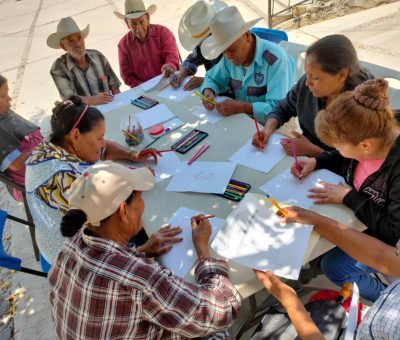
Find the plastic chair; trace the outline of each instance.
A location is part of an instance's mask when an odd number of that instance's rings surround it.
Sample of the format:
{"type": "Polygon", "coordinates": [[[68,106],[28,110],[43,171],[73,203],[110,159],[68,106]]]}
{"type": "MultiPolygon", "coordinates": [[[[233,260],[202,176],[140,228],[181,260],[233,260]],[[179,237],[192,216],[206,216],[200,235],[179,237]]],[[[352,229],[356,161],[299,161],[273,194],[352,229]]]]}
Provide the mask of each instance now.
{"type": "MultiPolygon", "coordinates": [[[[27,273],[34,275],[43,277],[47,277],[47,273],[28,268],[21,266],[21,259],[19,258],[8,255],[5,250],[1,241],[0,244],[0,266],[6,268],[27,273]]],[[[5,223],[7,219],[13,220],[22,224],[26,224],[26,221],[11,215],[9,215],[4,211],[0,209],[0,233],[1,239],[3,239],[3,235],[5,223]]]]}
{"type": "Polygon", "coordinates": [[[255,34],[259,37],[263,39],[271,41],[278,44],[283,40],[288,42],[288,36],[286,32],[279,30],[267,28],[255,27],[249,31],[255,34]]]}
{"type": "Polygon", "coordinates": [[[2,172],[0,172],[0,181],[4,183],[7,187],[11,195],[12,190],[10,190],[10,188],[14,188],[22,192],[25,211],[27,219],[27,221],[21,220],[25,224],[29,226],[29,229],[33,248],[35,257],[36,260],[39,261],[39,249],[36,241],[35,230],[35,226],[33,220],[27,201],[25,189],[22,185],[16,183],[10,178],[5,174],[2,172]]]}

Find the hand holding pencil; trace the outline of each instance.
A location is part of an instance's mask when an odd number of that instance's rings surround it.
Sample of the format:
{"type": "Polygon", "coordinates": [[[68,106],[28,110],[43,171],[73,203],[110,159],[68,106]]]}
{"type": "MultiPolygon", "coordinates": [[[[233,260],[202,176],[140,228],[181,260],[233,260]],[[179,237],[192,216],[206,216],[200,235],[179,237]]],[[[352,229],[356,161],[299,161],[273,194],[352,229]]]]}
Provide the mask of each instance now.
{"type": "Polygon", "coordinates": [[[201,99],[202,97],[203,105],[207,110],[213,110],[215,106],[216,102],[215,101],[215,95],[213,91],[211,89],[207,88],[203,91],[203,94],[199,93],[201,92],[196,92],[196,96],[197,94],[201,99]]]}

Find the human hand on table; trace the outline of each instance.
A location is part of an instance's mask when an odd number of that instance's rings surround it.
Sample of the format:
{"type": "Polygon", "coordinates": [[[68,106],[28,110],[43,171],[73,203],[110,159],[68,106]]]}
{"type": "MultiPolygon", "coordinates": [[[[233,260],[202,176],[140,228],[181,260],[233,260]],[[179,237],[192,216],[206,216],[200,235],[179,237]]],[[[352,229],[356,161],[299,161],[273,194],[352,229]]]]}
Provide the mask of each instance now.
{"type": "Polygon", "coordinates": [[[147,148],[149,149],[144,149],[139,152],[134,153],[133,152],[131,157],[132,161],[137,162],[143,162],[149,159],[149,158],[153,158],[156,165],[158,161],[158,156],[162,157],[162,153],[161,153],[157,150],[153,148],[147,148]]]}
{"type": "Polygon", "coordinates": [[[287,216],[281,216],[281,221],[284,223],[292,223],[309,224],[313,225],[317,223],[323,216],[313,211],[301,208],[296,206],[291,206],[293,207],[289,207],[283,208],[287,216]]]}
{"type": "Polygon", "coordinates": [[[172,249],[173,245],[182,241],[183,238],[175,237],[182,232],[182,227],[171,227],[171,225],[167,225],[162,227],[156,232],[152,234],[146,242],[141,246],[136,249],[139,251],[145,253],[147,257],[155,257],[160,256],[168,252],[172,249]]]}
{"type": "Polygon", "coordinates": [[[324,182],[320,182],[322,188],[312,188],[308,190],[313,194],[309,194],[308,197],[314,199],[314,203],[317,204],[335,203],[338,204],[343,203],[343,199],[346,195],[351,189],[341,184],[336,185],[324,182]]]}
{"type": "Polygon", "coordinates": [[[90,105],[97,105],[106,104],[112,102],[113,98],[113,95],[109,92],[101,92],[96,95],[91,97],[89,97],[87,104],[90,105]]]}
{"type": "Polygon", "coordinates": [[[197,220],[205,215],[198,215],[191,218],[192,234],[192,238],[199,260],[211,257],[210,255],[208,243],[211,235],[211,225],[208,219],[197,220]]]}
{"type": "Polygon", "coordinates": [[[204,80],[204,77],[200,77],[192,76],[190,80],[187,82],[183,88],[186,92],[187,91],[193,90],[201,86],[204,80]]]}
{"type": "Polygon", "coordinates": [[[231,99],[227,99],[219,103],[218,101],[215,106],[215,107],[218,113],[224,116],[229,116],[237,113],[241,113],[245,111],[243,109],[242,111],[243,103],[240,101],[231,99]]]}
{"type": "Polygon", "coordinates": [[[293,156],[293,153],[291,143],[294,143],[295,151],[296,149],[297,156],[304,156],[313,157],[319,155],[323,150],[317,146],[313,144],[310,140],[303,135],[295,131],[290,132],[294,137],[283,139],[281,143],[284,150],[288,155],[293,156]]]}
{"type": "Polygon", "coordinates": [[[271,294],[287,309],[288,309],[297,304],[299,300],[296,293],[293,288],[284,283],[270,271],[265,272],[255,269],[254,271],[257,277],[262,283],[269,292],[271,294]]]}

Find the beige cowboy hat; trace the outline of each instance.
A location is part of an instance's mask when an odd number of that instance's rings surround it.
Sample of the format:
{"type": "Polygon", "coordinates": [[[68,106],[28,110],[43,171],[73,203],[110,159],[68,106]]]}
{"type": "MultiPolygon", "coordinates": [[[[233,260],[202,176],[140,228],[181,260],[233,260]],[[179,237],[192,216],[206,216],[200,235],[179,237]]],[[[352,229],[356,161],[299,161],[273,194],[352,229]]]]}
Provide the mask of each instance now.
{"type": "Polygon", "coordinates": [[[50,48],[57,49],[61,49],[60,42],[61,40],[66,37],[73,34],[80,33],[82,34],[83,38],[87,37],[89,33],[89,25],[87,25],[85,29],[81,30],[79,28],[75,21],[70,17],[66,17],[61,19],[57,26],[57,32],[50,35],[47,39],[47,44],[50,48]]]}
{"type": "Polygon", "coordinates": [[[150,15],[154,14],[157,8],[157,6],[153,4],[151,5],[146,9],[144,2],[141,0],[125,0],[125,15],[120,13],[116,11],[113,12],[115,16],[116,16],[121,19],[135,19],[140,17],[147,13],[150,15]]]}
{"type": "Polygon", "coordinates": [[[191,51],[203,40],[210,34],[209,26],[211,21],[217,13],[228,6],[225,2],[217,0],[199,0],[185,11],[179,23],[178,34],[181,44],[186,50],[191,51]]]}
{"type": "Polygon", "coordinates": [[[210,36],[204,40],[201,46],[201,51],[204,57],[209,60],[212,60],[216,58],[221,54],[232,44],[259,21],[263,18],[258,18],[245,22],[236,6],[231,6],[218,12],[210,23],[210,28],[211,36],[210,36]]]}

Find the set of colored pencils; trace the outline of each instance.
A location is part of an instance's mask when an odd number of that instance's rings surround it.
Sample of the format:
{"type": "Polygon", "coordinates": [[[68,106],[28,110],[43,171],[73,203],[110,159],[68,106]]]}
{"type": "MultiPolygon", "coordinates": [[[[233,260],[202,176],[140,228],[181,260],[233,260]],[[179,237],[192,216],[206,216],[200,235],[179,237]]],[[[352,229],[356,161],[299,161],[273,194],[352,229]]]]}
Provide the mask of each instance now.
{"type": "Polygon", "coordinates": [[[241,200],[249,189],[249,184],[243,183],[242,182],[231,179],[227,186],[223,195],[230,197],[241,200]]]}

